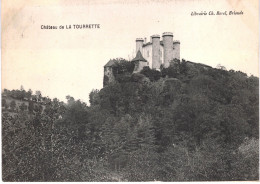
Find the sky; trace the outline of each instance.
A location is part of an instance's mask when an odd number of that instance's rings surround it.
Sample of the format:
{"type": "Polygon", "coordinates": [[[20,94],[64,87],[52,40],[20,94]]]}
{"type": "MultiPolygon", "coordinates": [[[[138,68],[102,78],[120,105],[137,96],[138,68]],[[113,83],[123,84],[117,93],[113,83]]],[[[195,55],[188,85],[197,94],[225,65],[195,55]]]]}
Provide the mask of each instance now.
{"type": "Polygon", "coordinates": [[[180,52],[183,59],[215,67],[219,64],[229,69],[239,70],[248,74],[258,76],[258,0],[243,1],[237,0],[177,0],[173,1],[167,0],[123,1],[114,0],[106,1],[100,0],[96,1],[88,0],[51,0],[38,1],[26,0],[2,0],[2,41],[2,89],[19,89],[22,84],[26,91],[31,88],[34,92],[39,89],[45,97],[56,98],[64,101],[66,96],[69,95],[88,103],[89,92],[93,89],[101,89],[103,85],[103,67],[110,59],[119,57],[127,59],[134,57],[135,47],[135,39],[145,37],[149,40],[151,35],[156,34],[162,35],[163,32],[173,32],[175,40],[181,40],[180,52]],[[41,29],[41,25],[60,26],[72,26],[78,24],[100,24],[100,29],[41,29]],[[191,16],[191,12],[209,12],[242,11],[244,15],[205,15],[191,16]]]}

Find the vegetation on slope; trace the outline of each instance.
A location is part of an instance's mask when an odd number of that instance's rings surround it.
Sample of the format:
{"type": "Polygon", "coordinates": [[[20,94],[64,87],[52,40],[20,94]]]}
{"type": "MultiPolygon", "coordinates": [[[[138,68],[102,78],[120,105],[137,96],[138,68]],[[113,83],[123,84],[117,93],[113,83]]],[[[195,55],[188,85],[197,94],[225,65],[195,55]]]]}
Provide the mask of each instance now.
{"type": "Polygon", "coordinates": [[[170,68],[161,70],[161,72],[145,68],[140,73],[132,74],[119,64],[116,71],[118,75],[115,79],[119,82],[108,85],[99,91],[94,89],[90,94],[90,106],[67,95],[67,104],[62,103],[57,100],[51,101],[41,113],[30,113],[26,111],[20,111],[11,117],[9,112],[3,112],[2,116],[3,176],[3,181],[155,181],[166,181],[241,180],[258,180],[258,142],[259,138],[258,119],[258,78],[253,76],[248,77],[245,73],[212,68],[184,61],[175,61],[170,68]]]}

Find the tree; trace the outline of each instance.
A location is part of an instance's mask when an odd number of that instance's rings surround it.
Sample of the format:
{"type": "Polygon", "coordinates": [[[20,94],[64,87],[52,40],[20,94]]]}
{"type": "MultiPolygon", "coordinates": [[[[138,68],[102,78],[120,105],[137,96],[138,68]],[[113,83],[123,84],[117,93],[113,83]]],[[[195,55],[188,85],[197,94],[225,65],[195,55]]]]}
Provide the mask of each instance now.
{"type": "Polygon", "coordinates": [[[154,82],[155,81],[159,80],[161,76],[161,73],[158,71],[154,69],[151,70],[148,66],[146,67],[143,68],[143,69],[140,73],[144,75],[150,79],[150,81],[154,82]]]}
{"type": "Polygon", "coordinates": [[[130,74],[124,65],[117,68],[117,76],[123,76],[117,82],[109,85],[100,90],[92,90],[89,95],[90,107],[85,103],[70,96],[66,97],[67,103],[62,102],[55,98],[47,101],[41,114],[39,103],[29,103],[28,110],[36,112],[29,114],[21,110],[17,113],[10,113],[4,110],[2,115],[3,159],[3,181],[113,181],[114,175],[121,180],[136,181],[187,181],[258,180],[259,130],[259,82],[257,77],[249,77],[241,72],[221,70],[186,61],[175,61],[167,70],[162,68],[163,72],[154,71],[144,67],[143,73],[130,74]],[[130,80],[126,79],[130,76],[130,80]]]}
{"type": "Polygon", "coordinates": [[[42,96],[41,93],[42,92],[38,90],[34,93],[36,94],[37,101],[40,101],[42,96]]]}
{"type": "Polygon", "coordinates": [[[23,111],[27,110],[27,105],[26,107],[25,103],[22,103],[19,107],[21,111],[23,111]]]}
{"type": "Polygon", "coordinates": [[[6,96],[10,96],[10,91],[6,89],[4,89],[2,95],[2,96],[5,95],[6,96]]]}
{"type": "Polygon", "coordinates": [[[90,106],[91,105],[95,105],[100,104],[100,99],[98,94],[99,92],[99,90],[95,89],[94,91],[94,89],[90,92],[89,97],[90,106]]]}
{"type": "Polygon", "coordinates": [[[69,105],[75,102],[75,99],[69,95],[66,96],[67,102],[69,105]]]}
{"type": "Polygon", "coordinates": [[[29,101],[28,108],[28,109],[31,114],[34,110],[34,103],[31,101],[29,101]]]}
{"type": "Polygon", "coordinates": [[[2,107],[5,107],[6,103],[6,99],[3,99],[2,97],[2,107]]]}
{"type": "Polygon", "coordinates": [[[254,138],[250,139],[247,137],[246,137],[241,145],[239,146],[237,154],[237,159],[241,161],[236,163],[237,164],[234,169],[236,176],[238,180],[255,180],[259,179],[258,171],[257,173],[256,171],[258,167],[259,169],[259,140],[254,138]]]}
{"type": "Polygon", "coordinates": [[[27,99],[29,99],[30,101],[32,94],[32,90],[30,88],[27,93],[26,91],[26,95],[25,95],[27,99]]]}
{"type": "Polygon", "coordinates": [[[38,104],[39,105],[34,105],[33,110],[37,113],[41,113],[43,109],[42,105],[38,104]]]}
{"type": "Polygon", "coordinates": [[[14,100],[12,100],[10,104],[10,106],[13,112],[15,110],[16,104],[14,100]]]}
{"type": "Polygon", "coordinates": [[[30,88],[28,91],[31,95],[33,92],[30,88]]]}
{"type": "Polygon", "coordinates": [[[5,104],[5,109],[8,109],[9,107],[8,103],[5,104]]]}
{"type": "Polygon", "coordinates": [[[226,72],[226,67],[220,64],[218,64],[216,68],[218,69],[225,70],[226,72]]]}
{"type": "Polygon", "coordinates": [[[133,72],[134,68],[134,63],[126,60],[122,58],[115,58],[117,59],[113,59],[115,63],[115,64],[112,68],[114,76],[116,76],[118,74],[131,74],[133,72]]]}
{"type": "Polygon", "coordinates": [[[20,90],[20,91],[24,91],[24,89],[23,85],[21,85],[20,90]]]}

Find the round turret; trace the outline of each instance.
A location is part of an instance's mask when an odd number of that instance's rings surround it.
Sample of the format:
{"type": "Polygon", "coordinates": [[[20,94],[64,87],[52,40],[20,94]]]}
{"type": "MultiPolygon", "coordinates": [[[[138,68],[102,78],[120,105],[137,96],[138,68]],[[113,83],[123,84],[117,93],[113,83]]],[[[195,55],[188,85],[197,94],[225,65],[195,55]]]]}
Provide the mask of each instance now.
{"type": "Polygon", "coordinates": [[[173,59],[174,54],[173,51],[173,33],[169,32],[164,32],[162,36],[163,37],[164,53],[164,66],[165,68],[169,67],[171,59],[172,61],[173,59]]]}
{"type": "Polygon", "coordinates": [[[155,69],[160,69],[161,64],[160,59],[160,35],[156,35],[158,34],[154,35],[151,36],[152,40],[152,68],[155,69]]]}
{"type": "Polygon", "coordinates": [[[173,37],[173,33],[171,32],[164,32],[162,36],[162,37],[166,36],[170,36],[173,37]]]}
{"type": "Polygon", "coordinates": [[[142,54],[143,54],[143,45],[144,39],[140,38],[136,38],[136,53],[137,53],[139,49],[142,54]]]}
{"type": "Polygon", "coordinates": [[[176,40],[174,40],[173,43],[173,54],[174,56],[173,57],[180,60],[180,41],[176,40]]]}
{"type": "Polygon", "coordinates": [[[145,40],[142,38],[136,38],[136,41],[140,41],[143,42],[145,40]]]}
{"type": "Polygon", "coordinates": [[[160,38],[160,35],[156,34],[151,36],[153,38],[160,38]]]}

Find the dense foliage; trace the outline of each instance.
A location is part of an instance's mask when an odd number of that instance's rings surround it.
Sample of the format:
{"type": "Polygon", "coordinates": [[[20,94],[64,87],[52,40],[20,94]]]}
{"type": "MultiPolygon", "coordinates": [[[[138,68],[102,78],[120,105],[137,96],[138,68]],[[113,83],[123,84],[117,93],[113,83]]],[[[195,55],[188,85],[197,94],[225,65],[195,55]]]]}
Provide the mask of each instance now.
{"type": "MultiPolygon", "coordinates": [[[[258,145],[259,135],[258,114],[259,110],[258,87],[258,77],[249,76],[241,72],[229,71],[207,67],[183,61],[174,64],[160,72],[145,68],[141,73],[133,74],[126,72],[118,72],[118,75],[125,76],[124,80],[120,80],[100,90],[93,90],[90,94],[90,106],[67,95],[68,102],[65,104],[55,99],[42,112],[31,114],[24,110],[14,114],[5,111],[2,116],[3,122],[2,128],[3,180],[8,181],[155,181],[161,181],[246,180],[258,180],[258,145]]],[[[118,71],[125,67],[120,66],[118,71]]]]}

